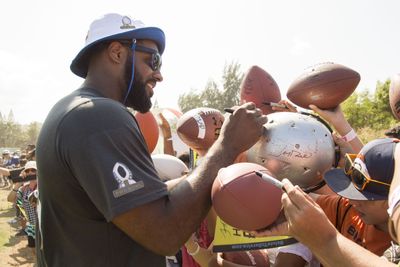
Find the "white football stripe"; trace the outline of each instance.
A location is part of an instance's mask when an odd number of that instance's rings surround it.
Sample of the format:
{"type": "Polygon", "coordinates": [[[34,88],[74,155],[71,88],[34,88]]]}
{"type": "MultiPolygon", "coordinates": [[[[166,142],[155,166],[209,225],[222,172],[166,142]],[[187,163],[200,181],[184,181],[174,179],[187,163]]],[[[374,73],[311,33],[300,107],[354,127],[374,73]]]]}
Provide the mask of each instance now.
{"type": "Polygon", "coordinates": [[[200,114],[196,114],[193,116],[198,126],[199,132],[198,131],[198,135],[197,137],[201,139],[204,139],[206,131],[205,127],[205,123],[203,119],[200,114]]]}

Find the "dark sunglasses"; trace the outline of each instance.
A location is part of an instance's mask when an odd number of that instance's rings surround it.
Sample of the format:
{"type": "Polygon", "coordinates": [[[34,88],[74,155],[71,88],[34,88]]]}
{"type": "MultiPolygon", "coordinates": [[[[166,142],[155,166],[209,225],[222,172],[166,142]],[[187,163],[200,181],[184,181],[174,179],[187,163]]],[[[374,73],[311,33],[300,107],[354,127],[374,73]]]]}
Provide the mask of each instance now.
{"type": "Polygon", "coordinates": [[[161,69],[162,63],[162,58],[160,54],[157,50],[143,46],[137,45],[135,47],[136,52],[137,51],[138,51],[146,53],[151,54],[151,56],[150,67],[151,67],[153,71],[158,71],[161,69]]]}
{"type": "Polygon", "coordinates": [[[347,176],[350,176],[351,180],[354,185],[358,190],[363,191],[368,184],[371,183],[376,183],[384,185],[390,187],[390,184],[375,180],[371,178],[365,170],[366,170],[366,166],[364,166],[364,169],[359,163],[355,162],[356,157],[357,159],[357,154],[350,154],[346,153],[345,158],[344,171],[347,176]]]}
{"type": "MultiPolygon", "coordinates": [[[[137,45],[136,44],[135,49],[136,51],[143,52],[149,54],[151,54],[151,60],[149,65],[153,71],[158,71],[161,69],[162,63],[162,58],[160,54],[157,50],[148,47],[137,45]]],[[[120,40],[115,40],[117,41],[124,45],[126,45],[130,47],[132,46],[132,41],[120,40]]]]}

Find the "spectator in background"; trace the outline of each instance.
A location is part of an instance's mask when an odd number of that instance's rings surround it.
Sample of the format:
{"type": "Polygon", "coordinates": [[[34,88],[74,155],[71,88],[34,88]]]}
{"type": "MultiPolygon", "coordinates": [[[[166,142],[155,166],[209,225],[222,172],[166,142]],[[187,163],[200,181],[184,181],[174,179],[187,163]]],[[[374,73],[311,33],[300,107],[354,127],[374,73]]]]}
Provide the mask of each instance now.
{"type": "Polygon", "coordinates": [[[33,150],[37,147],[33,144],[28,144],[26,148],[27,153],[28,152],[33,150]]]}
{"type": "MultiPolygon", "coordinates": [[[[0,167],[10,168],[11,166],[11,162],[10,151],[8,150],[4,150],[2,153],[2,162],[0,163],[0,167]]],[[[1,187],[8,187],[10,184],[7,177],[4,175],[0,175],[1,185],[1,187]]]]}
{"type": "Polygon", "coordinates": [[[23,186],[23,182],[15,182],[17,183],[13,183],[12,188],[7,197],[7,201],[11,202],[12,203],[14,208],[15,208],[16,214],[15,218],[10,221],[11,224],[18,223],[21,228],[20,231],[14,236],[25,236],[27,235],[25,231],[25,230],[27,223],[27,217],[25,212],[23,209],[23,204],[22,199],[20,196],[18,199],[19,189],[23,186]]]}
{"type": "Polygon", "coordinates": [[[4,150],[2,153],[2,161],[1,165],[4,167],[8,167],[11,166],[11,160],[10,151],[8,150],[4,150]]]}
{"type": "MultiPolygon", "coordinates": [[[[23,184],[24,183],[18,182],[12,184],[12,190],[7,197],[8,201],[13,203],[13,208],[15,208],[15,212],[16,212],[15,218],[14,218],[8,222],[11,224],[19,223],[21,227],[21,231],[16,234],[16,236],[19,236],[26,235],[26,233],[24,229],[26,228],[26,219],[21,211],[22,207],[23,209],[22,203],[19,199],[18,204],[15,197],[18,190],[23,184]]],[[[24,167],[27,162],[26,157],[26,155],[22,154],[20,160],[19,167],[24,167]]],[[[5,176],[10,176],[10,169],[4,168],[0,168],[0,173],[5,176]]],[[[11,180],[10,183],[11,185],[11,180]]]]}
{"type": "MultiPolygon", "coordinates": [[[[36,206],[33,206],[29,200],[29,195],[37,189],[37,180],[36,179],[21,183],[16,183],[7,198],[9,202],[17,203],[17,205],[21,210],[27,222],[26,227],[23,229],[28,239],[28,247],[30,248],[33,255],[35,254],[35,228],[37,219],[37,215],[36,206]]],[[[24,169],[21,173],[21,177],[26,177],[30,175],[36,175],[37,170],[35,161],[28,161],[25,165],[24,169]]]]}
{"type": "Polygon", "coordinates": [[[9,174],[9,172],[7,168],[1,167],[0,168],[0,188],[2,188],[6,187],[6,188],[10,186],[10,182],[9,182],[7,177],[9,174]]]}
{"type": "Polygon", "coordinates": [[[28,160],[27,161],[27,157],[25,153],[22,153],[20,157],[19,167],[24,167],[28,160]]]}
{"type": "Polygon", "coordinates": [[[33,149],[32,150],[28,152],[27,156],[27,160],[31,161],[36,160],[36,150],[35,148],[33,149]]]}
{"type": "Polygon", "coordinates": [[[11,167],[15,168],[19,167],[20,161],[19,151],[15,151],[14,153],[13,151],[13,154],[11,158],[11,167]]]}

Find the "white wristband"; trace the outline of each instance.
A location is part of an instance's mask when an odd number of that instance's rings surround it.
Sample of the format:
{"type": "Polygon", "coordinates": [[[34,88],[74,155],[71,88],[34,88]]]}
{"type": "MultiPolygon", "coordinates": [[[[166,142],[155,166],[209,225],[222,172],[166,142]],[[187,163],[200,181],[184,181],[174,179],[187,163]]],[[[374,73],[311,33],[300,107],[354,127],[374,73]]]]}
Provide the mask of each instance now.
{"type": "Polygon", "coordinates": [[[354,130],[355,129],[351,129],[346,135],[342,136],[342,138],[345,142],[349,142],[353,140],[357,137],[357,135],[354,130]]]}
{"type": "Polygon", "coordinates": [[[193,252],[189,252],[189,250],[187,250],[187,251],[190,256],[194,256],[194,255],[198,254],[198,253],[200,250],[200,245],[196,242],[195,242],[197,246],[197,249],[193,252]]]}
{"type": "Polygon", "coordinates": [[[400,186],[397,186],[396,188],[391,195],[391,196],[388,201],[388,205],[389,207],[387,211],[390,217],[391,216],[392,216],[394,210],[397,205],[399,204],[400,200],[400,186]]]}

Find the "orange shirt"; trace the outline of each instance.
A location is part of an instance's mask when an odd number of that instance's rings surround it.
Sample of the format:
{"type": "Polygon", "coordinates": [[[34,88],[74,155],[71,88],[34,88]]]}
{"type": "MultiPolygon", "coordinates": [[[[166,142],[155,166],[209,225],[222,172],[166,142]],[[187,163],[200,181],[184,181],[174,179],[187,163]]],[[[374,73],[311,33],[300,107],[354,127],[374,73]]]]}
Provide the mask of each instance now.
{"type": "Polygon", "coordinates": [[[363,247],[379,256],[383,255],[383,253],[390,245],[391,239],[390,234],[377,229],[375,226],[365,224],[360,217],[356,209],[352,207],[348,200],[337,195],[322,195],[318,197],[317,202],[322,208],[329,219],[342,235],[355,242],[363,247]]]}

